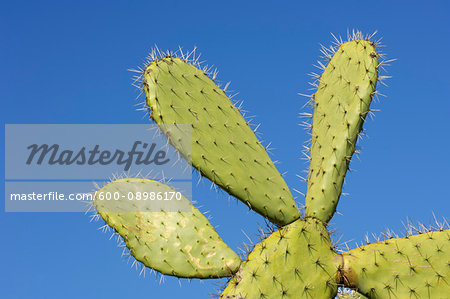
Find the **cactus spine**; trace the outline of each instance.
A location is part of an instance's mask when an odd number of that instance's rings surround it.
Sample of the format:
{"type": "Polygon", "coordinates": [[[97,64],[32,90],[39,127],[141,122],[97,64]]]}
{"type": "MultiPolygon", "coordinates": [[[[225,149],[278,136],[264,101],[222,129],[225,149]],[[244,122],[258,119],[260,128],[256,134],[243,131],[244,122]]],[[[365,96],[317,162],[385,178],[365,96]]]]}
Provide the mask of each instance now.
{"type": "MultiPolygon", "coordinates": [[[[375,44],[357,31],[348,42],[339,44],[329,56],[328,64],[318,79],[318,88],[312,99],[314,108],[310,160],[305,209],[305,217],[301,218],[288,187],[254,134],[224,91],[218,87],[206,71],[184,56],[154,55],[143,72],[142,81],[148,107],[151,111],[151,117],[160,127],[174,147],[204,176],[280,227],[256,245],[243,263],[220,238],[203,215],[189,203],[189,212],[141,211],[127,214],[106,209],[96,200],[96,206],[102,218],[123,237],[132,255],[146,266],[168,275],[191,278],[207,278],[233,276],[219,298],[335,298],[339,285],[355,291],[339,294],[339,298],[446,298],[450,292],[450,232],[442,228],[396,239],[392,238],[344,252],[337,252],[330,239],[327,224],[335,213],[345,176],[373,97],[378,79],[379,55],[375,44]],[[192,124],[192,155],[187,154],[185,140],[177,137],[166,128],[166,124],[192,124]]],[[[102,189],[112,188],[121,192],[169,187],[154,181],[135,179],[111,182],[102,189]]]]}

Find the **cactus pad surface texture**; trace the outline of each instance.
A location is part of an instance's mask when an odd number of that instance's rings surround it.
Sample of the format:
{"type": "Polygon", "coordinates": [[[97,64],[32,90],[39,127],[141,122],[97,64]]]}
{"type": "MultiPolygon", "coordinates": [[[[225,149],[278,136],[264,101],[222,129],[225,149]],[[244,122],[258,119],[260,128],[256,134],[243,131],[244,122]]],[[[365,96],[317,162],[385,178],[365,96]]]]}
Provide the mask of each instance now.
{"type": "MultiPolygon", "coordinates": [[[[173,124],[192,124],[192,157],[190,157],[192,164],[198,171],[227,192],[244,202],[252,209],[276,223],[282,225],[290,223],[299,218],[299,213],[294,200],[286,184],[263,147],[238,110],[219,87],[201,70],[182,59],[169,56],[150,63],[144,72],[144,90],[146,94],[146,102],[151,110],[151,116],[158,125],[173,124]]],[[[172,144],[183,153],[183,148],[176,140],[172,140],[172,144]]]]}
{"type": "MultiPolygon", "coordinates": [[[[163,274],[183,278],[230,278],[219,298],[367,298],[450,298],[450,232],[447,227],[439,226],[434,229],[420,229],[401,238],[389,238],[344,252],[336,249],[330,238],[330,233],[327,227],[336,210],[347,170],[376,90],[381,62],[376,43],[359,32],[354,32],[345,43],[338,39],[336,45],[322,50],[328,61],[322,65],[323,74],[317,75],[317,91],[310,97],[313,109],[309,153],[310,161],[304,217],[300,212],[287,185],[249,125],[223,89],[215,83],[215,75],[184,54],[152,52],[151,58],[140,76],[147,106],[152,119],[166,136],[170,144],[203,176],[268,220],[275,224],[275,229],[254,246],[243,261],[225,244],[202,213],[183,196],[186,205],[185,209],[176,211],[153,211],[134,205],[131,211],[121,205],[109,204],[96,198],[94,204],[100,216],[123,240],[131,255],[145,266],[163,274]],[[190,124],[192,129],[192,140],[180,139],[166,125],[190,124]]],[[[122,178],[108,184],[99,191],[129,192],[158,190],[175,191],[163,183],[141,178],[122,178]]]]}
{"type": "MultiPolygon", "coordinates": [[[[110,226],[122,236],[132,255],[146,266],[167,275],[189,278],[216,278],[229,276],[239,268],[240,259],[221,239],[204,215],[193,206],[185,197],[182,198],[189,206],[181,211],[147,211],[145,205],[141,207],[130,207],[130,201],[95,201],[97,211],[106,222],[110,226]]],[[[157,190],[161,192],[175,192],[170,187],[152,180],[132,178],[116,180],[103,187],[101,191],[106,193],[115,194],[126,197],[129,192],[136,194],[150,190],[157,190]]]]}

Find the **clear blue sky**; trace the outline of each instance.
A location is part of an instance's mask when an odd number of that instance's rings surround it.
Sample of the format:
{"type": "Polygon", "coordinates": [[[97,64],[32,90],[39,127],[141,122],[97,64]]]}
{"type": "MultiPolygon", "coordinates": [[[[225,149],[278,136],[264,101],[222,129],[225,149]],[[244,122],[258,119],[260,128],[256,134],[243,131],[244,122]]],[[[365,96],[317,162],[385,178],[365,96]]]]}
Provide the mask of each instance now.
{"type": "MultiPolygon", "coordinates": [[[[232,82],[230,88],[240,92],[239,98],[245,100],[245,108],[254,115],[266,142],[272,141],[273,158],[280,161],[279,170],[287,173],[286,180],[290,187],[305,191],[305,185],[295,175],[308,168],[300,158],[301,145],[308,137],[299,125],[298,113],[305,100],[296,93],[308,91],[308,73],[315,71],[314,64],[319,55],[319,43],[329,45],[331,34],[345,35],[348,29],[357,28],[367,33],[377,30],[385,45],[384,51],[388,57],[399,59],[387,69],[392,77],[380,91],[388,96],[373,106],[381,111],[365,125],[369,137],[361,142],[362,154],[351,163],[354,170],[347,178],[344,191],[350,194],[341,201],[332,225],[345,240],[361,241],[365,233],[378,233],[387,228],[400,232],[407,217],[426,223],[431,222],[433,211],[439,218],[450,215],[449,195],[450,65],[450,26],[448,1],[360,1],[278,1],[175,1],[159,1],[3,1],[0,5],[0,111],[2,123],[148,123],[141,112],[134,110],[136,91],[131,85],[129,68],[139,64],[155,43],[162,49],[176,49],[179,45],[188,50],[197,45],[206,60],[220,69],[219,80],[232,82]]],[[[185,298],[207,298],[222,281],[190,282],[168,278],[163,285],[154,277],[143,278],[120,258],[121,250],[82,213],[5,213],[2,202],[0,210],[0,232],[2,239],[0,266],[0,297],[5,298],[185,298]]],[[[194,189],[194,198],[213,214],[212,222],[225,241],[236,251],[247,240],[243,232],[256,241],[258,223],[264,225],[263,218],[251,212],[242,204],[209,190],[209,183],[194,189]]],[[[4,157],[4,144],[0,153],[4,157]]]]}

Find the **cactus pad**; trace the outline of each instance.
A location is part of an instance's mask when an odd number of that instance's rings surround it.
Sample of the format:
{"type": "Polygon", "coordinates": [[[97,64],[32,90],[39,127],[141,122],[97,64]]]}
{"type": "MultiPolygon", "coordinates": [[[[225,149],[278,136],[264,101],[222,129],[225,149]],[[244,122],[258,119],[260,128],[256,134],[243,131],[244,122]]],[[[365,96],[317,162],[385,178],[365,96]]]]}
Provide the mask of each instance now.
{"type": "Polygon", "coordinates": [[[344,255],[344,270],[342,277],[347,286],[356,288],[370,298],[448,298],[450,291],[450,230],[445,231],[431,231],[422,234],[396,239],[391,239],[353,249],[344,255]]]}
{"type": "Polygon", "coordinates": [[[239,111],[231,102],[222,89],[200,69],[182,59],[168,56],[149,64],[144,72],[144,89],[146,96],[146,103],[151,110],[151,117],[159,125],[170,141],[198,171],[227,192],[245,203],[251,208],[275,223],[282,225],[290,223],[299,218],[299,213],[294,200],[286,184],[269,157],[265,149],[259,142],[254,133],[241,115],[239,111]],[[183,152],[183,145],[165,132],[165,124],[192,124],[192,158],[183,152]]]}
{"type": "MultiPolygon", "coordinates": [[[[132,205],[136,208],[135,203],[131,204],[127,199],[123,201],[106,201],[95,198],[94,203],[100,215],[106,223],[122,236],[132,255],[146,266],[167,275],[189,278],[215,278],[229,276],[238,270],[240,259],[221,239],[204,215],[191,205],[186,198],[182,196],[181,200],[188,204],[188,211],[156,212],[149,212],[139,208],[135,211],[127,210],[127,205],[132,205]]],[[[145,179],[137,179],[130,178],[117,180],[108,184],[96,193],[102,193],[117,194],[126,197],[130,194],[159,191],[160,192],[175,192],[171,188],[158,182],[145,179]]],[[[142,201],[136,203],[138,206],[142,201]]]]}
{"type": "Polygon", "coordinates": [[[275,232],[258,244],[255,247],[228,285],[220,297],[221,299],[240,298],[333,298],[337,292],[336,278],[338,266],[328,233],[322,222],[315,219],[308,218],[303,220],[299,220],[275,232]]]}
{"type": "Polygon", "coordinates": [[[374,44],[366,40],[353,40],[341,45],[330,60],[328,65],[319,79],[318,89],[314,97],[314,112],[313,116],[310,165],[308,180],[308,191],[306,197],[306,216],[314,217],[326,222],[331,219],[336,209],[345,176],[352,156],[355,150],[355,145],[360,132],[374,94],[377,81],[378,65],[378,55],[374,44]]]}

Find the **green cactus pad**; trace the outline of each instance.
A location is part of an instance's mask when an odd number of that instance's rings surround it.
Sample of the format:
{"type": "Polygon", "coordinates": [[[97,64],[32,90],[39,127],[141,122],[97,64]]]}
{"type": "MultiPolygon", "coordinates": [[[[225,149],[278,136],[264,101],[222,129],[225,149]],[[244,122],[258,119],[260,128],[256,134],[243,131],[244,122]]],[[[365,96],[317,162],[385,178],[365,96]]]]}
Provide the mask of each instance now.
{"type": "Polygon", "coordinates": [[[370,298],[447,298],[450,294],[450,230],[444,231],[434,231],[398,239],[391,239],[353,249],[344,255],[344,282],[349,286],[357,288],[359,292],[364,294],[370,298]]]}
{"type": "Polygon", "coordinates": [[[336,259],[326,228],[320,221],[310,218],[299,220],[273,233],[256,246],[220,296],[221,299],[238,298],[333,298],[337,292],[337,285],[336,280],[339,259],[336,259]]]}
{"type": "Polygon", "coordinates": [[[378,55],[374,44],[366,40],[354,40],[342,44],[331,59],[320,79],[317,91],[314,96],[314,112],[313,116],[310,165],[308,179],[305,211],[307,216],[315,217],[325,222],[329,221],[335,212],[346,173],[360,132],[374,94],[377,81],[378,65],[378,55]]]}
{"type": "MultiPolygon", "coordinates": [[[[128,199],[130,194],[136,198],[147,192],[158,192],[171,194],[174,190],[168,186],[155,181],[144,179],[128,178],[114,181],[108,184],[98,191],[94,203],[100,216],[123,238],[132,255],[146,266],[167,275],[189,278],[214,278],[230,276],[238,269],[240,262],[239,258],[221,239],[204,215],[200,212],[183,196],[180,200],[180,211],[148,211],[153,203],[144,202],[144,200],[132,201],[128,199]],[[106,197],[106,194],[111,194],[113,198],[126,198],[123,200],[100,200],[100,195],[106,197]]],[[[160,206],[158,209],[163,210],[160,206]]]]}
{"type": "Polygon", "coordinates": [[[255,135],[237,109],[222,90],[201,70],[182,59],[169,56],[150,63],[144,72],[144,89],[146,96],[146,102],[151,111],[151,117],[161,128],[169,140],[198,171],[227,192],[245,203],[252,209],[277,224],[284,225],[292,222],[299,218],[299,213],[294,200],[286,184],[269,157],[265,149],[259,142],[255,135]],[[171,138],[171,134],[167,132],[165,125],[173,124],[192,124],[192,158],[185,151],[181,139],[171,138]]]}

